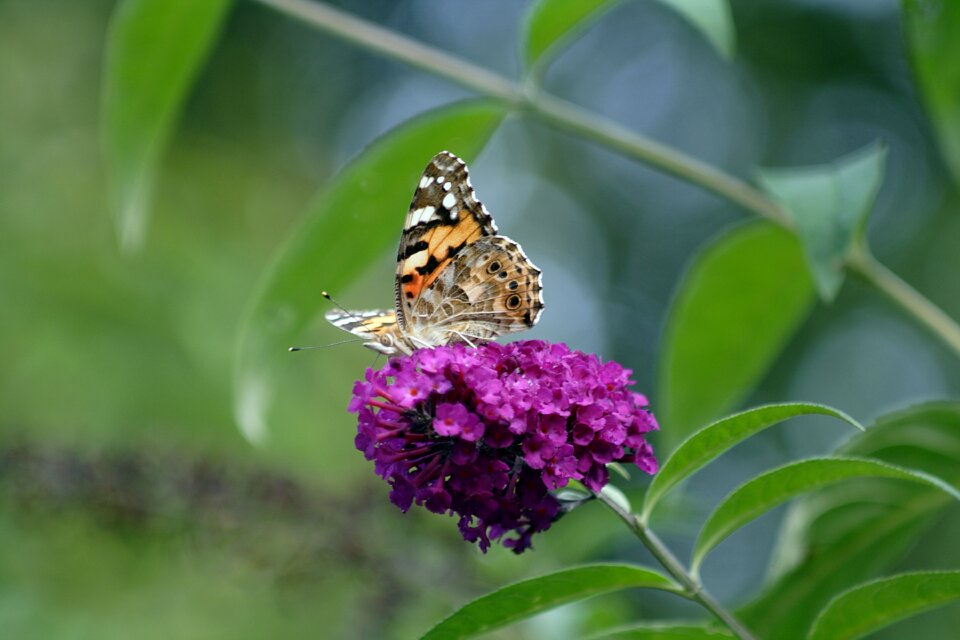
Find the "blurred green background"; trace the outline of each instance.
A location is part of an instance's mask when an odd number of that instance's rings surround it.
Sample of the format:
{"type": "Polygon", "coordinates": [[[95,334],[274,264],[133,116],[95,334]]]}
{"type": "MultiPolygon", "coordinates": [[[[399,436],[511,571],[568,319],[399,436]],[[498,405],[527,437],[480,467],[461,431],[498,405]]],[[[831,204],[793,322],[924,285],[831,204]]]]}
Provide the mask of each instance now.
{"type": "MultiPolygon", "coordinates": [[[[291,355],[283,371],[282,400],[266,444],[252,448],[233,423],[231,385],[238,326],[256,282],[316,191],[368,143],[410,115],[471,95],[457,86],[337,41],[252,2],[238,2],[186,106],[164,164],[145,247],[132,255],[119,251],[106,202],[98,123],[103,45],[112,1],[0,0],[0,630],[8,638],[259,637],[406,638],[420,633],[459,604],[502,583],[585,560],[644,559],[638,544],[597,504],[578,509],[535,542],[536,551],[517,558],[497,548],[484,557],[459,540],[453,519],[396,511],[386,500],[387,489],[353,446],[354,423],[345,410],[352,383],[374,359],[357,345],[291,355]]],[[[956,319],[960,316],[960,206],[916,91],[894,0],[773,0],[733,3],[737,56],[728,62],[682,17],[657,2],[627,2],[602,19],[557,60],[546,77],[547,89],[738,175],[751,176],[754,166],[821,164],[879,138],[890,144],[887,175],[868,231],[876,255],[956,319]]],[[[622,157],[531,122],[510,118],[470,169],[479,197],[545,273],[547,311],[530,336],[562,341],[625,363],[657,404],[656,372],[663,319],[681,274],[697,247],[742,214],[727,202],[622,157]]],[[[835,304],[817,307],[749,401],[808,400],[829,403],[864,421],[911,402],[958,395],[960,362],[873,291],[850,278],[835,304]]],[[[527,4],[512,0],[396,1],[337,2],[349,11],[513,77],[519,72],[516,40],[527,4]]],[[[678,548],[685,549],[710,505],[746,476],[786,459],[826,451],[843,435],[814,421],[808,429],[778,429],[739,448],[695,480],[657,523],[678,548]]],[[[560,609],[494,636],[565,638],[646,615],[697,616],[696,610],[668,596],[634,592],[560,609]]],[[[730,539],[705,568],[705,581],[725,602],[744,602],[757,592],[782,512],[777,511],[730,539]]],[[[380,307],[392,301],[392,248],[337,298],[350,308],[380,307]]],[[[956,512],[923,547],[942,566],[958,565],[956,512]]],[[[918,628],[935,634],[960,620],[955,606],[892,628],[886,638],[918,628]]],[[[302,342],[321,345],[344,337],[318,321],[302,342]]]]}

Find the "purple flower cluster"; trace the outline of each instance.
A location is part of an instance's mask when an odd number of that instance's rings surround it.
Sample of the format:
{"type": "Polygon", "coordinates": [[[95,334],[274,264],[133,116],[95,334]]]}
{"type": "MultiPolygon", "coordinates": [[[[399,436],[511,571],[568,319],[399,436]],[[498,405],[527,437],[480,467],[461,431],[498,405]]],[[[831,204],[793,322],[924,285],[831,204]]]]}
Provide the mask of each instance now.
{"type": "Polygon", "coordinates": [[[631,462],[650,475],[657,471],[657,462],[644,434],[658,428],[645,396],[628,390],[631,372],[614,362],[601,363],[598,357],[542,341],[520,341],[504,345],[490,343],[474,348],[456,345],[417,350],[411,356],[392,358],[381,370],[367,369],[365,380],[356,382],[349,410],[360,414],[356,447],[375,463],[376,472],[391,485],[390,500],[405,513],[414,502],[434,512],[458,514],[462,537],[484,550],[511,531],[517,536],[503,538],[503,545],[519,553],[530,547],[532,534],[548,529],[561,513],[561,504],[549,493],[576,479],[597,492],[608,482],[606,465],[612,462],[631,462]]]}

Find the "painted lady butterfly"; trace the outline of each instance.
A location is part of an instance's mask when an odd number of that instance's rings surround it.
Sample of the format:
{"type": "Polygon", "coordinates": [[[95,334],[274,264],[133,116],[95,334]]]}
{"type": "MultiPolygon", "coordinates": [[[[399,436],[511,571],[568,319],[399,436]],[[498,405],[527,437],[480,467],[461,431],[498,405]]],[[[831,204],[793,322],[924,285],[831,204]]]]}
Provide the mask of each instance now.
{"type": "Polygon", "coordinates": [[[324,315],[333,325],[368,340],[364,345],[383,354],[409,353],[418,348],[462,342],[470,345],[493,339],[501,334],[524,330],[536,325],[543,308],[541,271],[531,263],[517,243],[498,234],[492,216],[475,197],[465,162],[445,150],[433,157],[423,173],[406,217],[398,251],[395,285],[395,310],[356,311],[334,310],[324,315]]]}

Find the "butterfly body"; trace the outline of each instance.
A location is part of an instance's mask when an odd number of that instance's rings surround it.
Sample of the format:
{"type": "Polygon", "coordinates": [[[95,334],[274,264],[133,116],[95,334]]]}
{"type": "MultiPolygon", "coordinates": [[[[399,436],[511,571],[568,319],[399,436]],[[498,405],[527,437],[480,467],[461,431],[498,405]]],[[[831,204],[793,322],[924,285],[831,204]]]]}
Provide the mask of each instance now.
{"type": "Polygon", "coordinates": [[[449,152],[440,152],[430,161],[419,182],[405,221],[398,251],[395,287],[395,309],[359,312],[331,311],[325,317],[335,326],[367,339],[364,345],[383,354],[410,353],[419,348],[460,342],[473,345],[493,339],[499,335],[532,327],[538,320],[543,308],[541,272],[526,256],[518,244],[506,237],[500,236],[490,214],[476,198],[464,162],[449,152]]]}

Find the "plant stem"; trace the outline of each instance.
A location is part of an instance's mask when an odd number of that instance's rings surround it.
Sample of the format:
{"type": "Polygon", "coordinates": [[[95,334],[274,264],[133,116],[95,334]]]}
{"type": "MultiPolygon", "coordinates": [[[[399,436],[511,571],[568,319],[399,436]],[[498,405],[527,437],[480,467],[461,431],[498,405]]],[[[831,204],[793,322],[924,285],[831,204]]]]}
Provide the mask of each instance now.
{"type": "Polygon", "coordinates": [[[323,3],[306,0],[256,0],[256,1],[366,49],[380,53],[449,80],[481,94],[507,102],[517,109],[533,114],[545,122],[655,167],[714,193],[753,213],[770,219],[787,228],[792,228],[792,222],[780,207],[748,184],[707,164],[564,100],[503,77],[480,66],[323,3]]]}
{"type": "MultiPolygon", "coordinates": [[[[752,213],[793,231],[794,226],[789,216],[778,204],[742,180],[729,174],[569,102],[499,75],[487,69],[323,3],[306,0],[254,0],[262,4],[307,23],[341,39],[444,78],[486,96],[500,100],[555,127],[592,141],[661,170],[718,195],[752,213]]],[[[858,251],[848,262],[848,267],[887,295],[903,309],[960,355],[960,325],[864,251],[858,251]]]]}
{"type": "Polygon", "coordinates": [[[302,21],[339,38],[368,50],[374,51],[449,80],[482,94],[513,104],[523,104],[524,92],[518,83],[479,66],[451,55],[442,50],[426,45],[406,36],[321,2],[314,2],[307,0],[255,0],[260,3],[302,21]]]}
{"type": "Polygon", "coordinates": [[[850,256],[847,261],[848,268],[885,294],[904,311],[923,325],[933,334],[938,337],[960,357],[960,326],[943,311],[918,292],[898,276],[876,260],[866,247],[861,244],[850,256]]]}
{"type": "Polygon", "coordinates": [[[686,595],[697,602],[725,624],[740,640],[754,640],[752,633],[730,612],[705,589],[697,578],[690,573],[654,532],[635,515],[625,510],[617,503],[602,493],[596,494],[597,498],[616,514],[634,533],[657,560],[686,590],[686,595]]]}
{"type": "Polygon", "coordinates": [[[760,192],[741,180],[693,157],[650,139],[615,122],[592,113],[570,102],[545,93],[540,93],[528,97],[528,109],[542,120],[559,128],[593,141],[633,159],[643,162],[716,194],[752,213],[768,219],[785,228],[793,230],[793,222],[782,208],[760,192]]]}

